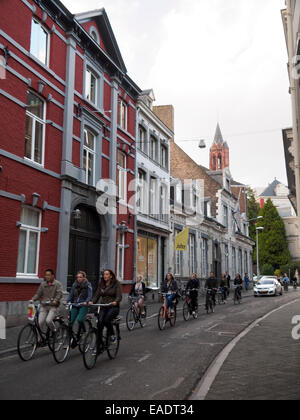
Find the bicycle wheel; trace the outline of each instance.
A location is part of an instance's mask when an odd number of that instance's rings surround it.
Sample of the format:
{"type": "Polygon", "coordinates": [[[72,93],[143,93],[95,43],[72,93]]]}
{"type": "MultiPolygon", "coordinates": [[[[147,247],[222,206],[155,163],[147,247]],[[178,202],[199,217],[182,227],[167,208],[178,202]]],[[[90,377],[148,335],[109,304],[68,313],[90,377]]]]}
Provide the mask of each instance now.
{"type": "Polygon", "coordinates": [[[188,303],[186,301],[183,307],[183,317],[185,321],[189,321],[190,317],[190,307],[188,303]]]}
{"type": "Polygon", "coordinates": [[[107,331],[107,329],[105,334],[104,332],[104,337],[106,334],[106,343],[107,353],[110,360],[114,360],[117,356],[119,351],[120,343],[120,337],[119,326],[117,325],[113,325],[114,335],[113,333],[114,340],[113,342],[111,336],[109,336],[107,331]]]}
{"type": "Polygon", "coordinates": [[[22,361],[26,362],[31,360],[33,357],[36,351],[38,344],[38,337],[37,332],[35,326],[28,324],[21,331],[18,338],[18,342],[17,346],[18,350],[18,353],[22,361]]]}
{"type": "Polygon", "coordinates": [[[170,324],[173,328],[175,326],[177,318],[177,307],[175,304],[174,309],[174,313],[171,315],[170,320],[170,324]]]}
{"type": "Polygon", "coordinates": [[[135,311],[130,308],[127,313],[126,320],[127,329],[132,332],[135,327],[136,323],[136,318],[135,311]]]}
{"type": "Polygon", "coordinates": [[[198,305],[197,305],[193,313],[193,317],[194,319],[198,319],[199,309],[198,305]]]}
{"type": "MultiPolygon", "coordinates": [[[[48,328],[46,334],[46,341],[48,345],[50,351],[53,352],[54,346],[54,341],[55,335],[50,328],[48,328]]],[[[56,321],[58,320],[54,321],[55,326],[56,330],[57,331],[63,323],[62,321],[56,321]]]]}
{"type": "Polygon", "coordinates": [[[85,329],[86,332],[82,332],[80,338],[78,345],[79,350],[82,355],[84,352],[84,343],[87,335],[92,329],[93,328],[91,322],[87,321],[84,321],[85,329]]]}
{"type": "Polygon", "coordinates": [[[69,329],[66,325],[61,325],[58,329],[54,336],[53,349],[53,356],[56,362],[59,364],[64,363],[67,358],[69,354],[70,350],[70,336],[69,329]]]}
{"type": "Polygon", "coordinates": [[[140,317],[139,321],[141,326],[141,328],[145,328],[147,324],[147,308],[148,307],[144,306],[145,315],[143,316],[142,317],[141,310],[140,311],[140,317]]]}
{"type": "Polygon", "coordinates": [[[84,366],[89,370],[93,369],[95,367],[98,356],[97,347],[97,331],[93,329],[94,330],[90,330],[86,336],[84,343],[83,350],[83,358],[84,366]]]}
{"type": "Polygon", "coordinates": [[[161,331],[165,329],[166,323],[166,316],[165,309],[166,308],[162,307],[161,308],[158,315],[158,326],[161,331]]]}

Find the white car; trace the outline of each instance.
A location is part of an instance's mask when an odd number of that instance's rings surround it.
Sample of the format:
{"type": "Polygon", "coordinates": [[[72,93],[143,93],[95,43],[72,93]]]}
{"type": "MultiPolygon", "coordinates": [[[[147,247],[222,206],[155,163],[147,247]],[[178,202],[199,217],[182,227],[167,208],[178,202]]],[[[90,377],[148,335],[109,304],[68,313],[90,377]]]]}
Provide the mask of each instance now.
{"type": "Polygon", "coordinates": [[[254,295],[255,297],[262,296],[273,296],[282,295],[283,293],[283,289],[281,283],[274,277],[267,277],[265,276],[260,279],[254,287],[254,295]]]}

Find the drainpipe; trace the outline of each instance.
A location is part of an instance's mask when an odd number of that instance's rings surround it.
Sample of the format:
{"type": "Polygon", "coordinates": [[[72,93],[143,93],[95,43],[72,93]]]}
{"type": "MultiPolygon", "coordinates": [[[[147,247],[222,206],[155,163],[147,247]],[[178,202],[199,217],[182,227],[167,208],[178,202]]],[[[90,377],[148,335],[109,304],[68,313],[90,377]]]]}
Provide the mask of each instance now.
{"type": "MultiPolygon", "coordinates": [[[[136,281],[137,275],[137,241],[138,237],[137,230],[137,219],[138,217],[137,204],[135,199],[134,208],[134,263],[133,267],[134,271],[133,276],[133,281],[136,281]]],[[[139,115],[140,111],[139,106],[137,106],[135,116],[136,120],[135,121],[136,141],[135,148],[136,146],[135,153],[135,191],[137,191],[138,185],[138,152],[137,141],[139,133],[138,128],[139,115]]]]}
{"type": "MultiPolygon", "coordinates": [[[[300,170],[299,147],[298,122],[297,114],[298,106],[297,96],[298,98],[298,89],[297,85],[296,80],[293,76],[295,66],[295,62],[294,58],[295,54],[295,49],[293,35],[293,21],[291,4],[291,0],[286,0],[287,10],[288,48],[289,64],[290,88],[292,105],[293,123],[293,137],[295,152],[295,169],[296,191],[297,212],[298,220],[298,226],[300,227],[299,219],[300,209],[300,170]]],[[[300,236],[298,239],[300,240],[300,236]]]]}

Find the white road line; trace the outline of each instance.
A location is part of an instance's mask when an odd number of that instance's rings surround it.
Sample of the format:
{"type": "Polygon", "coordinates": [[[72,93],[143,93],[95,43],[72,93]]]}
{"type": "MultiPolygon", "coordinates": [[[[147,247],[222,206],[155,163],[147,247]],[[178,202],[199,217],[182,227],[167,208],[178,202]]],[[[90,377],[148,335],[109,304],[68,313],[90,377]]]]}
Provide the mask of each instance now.
{"type": "Polygon", "coordinates": [[[152,355],[153,354],[149,354],[143,357],[139,360],[138,359],[138,363],[141,363],[149,359],[152,355]]]}
{"type": "Polygon", "coordinates": [[[112,385],[113,382],[117,379],[124,375],[126,372],[127,371],[124,371],[120,372],[112,377],[111,377],[103,383],[106,385],[112,385]]]}
{"type": "Polygon", "coordinates": [[[154,400],[154,397],[158,395],[173,389],[177,389],[183,382],[186,379],[184,378],[178,378],[174,385],[171,386],[167,388],[165,388],[159,391],[152,395],[151,395],[150,399],[153,400],[154,400]]]}
{"type": "Polygon", "coordinates": [[[194,393],[190,398],[190,400],[198,401],[196,400],[204,401],[217,377],[222,367],[232,351],[242,338],[243,338],[249,333],[260,323],[269,317],[273,314],[297,302],[299,302],[299,298],[295,300],[279,307],[273,310],[264,316],[260,318],[255,321],[228,344],[212,363],[203,377],[199,385],[194,393]]]}

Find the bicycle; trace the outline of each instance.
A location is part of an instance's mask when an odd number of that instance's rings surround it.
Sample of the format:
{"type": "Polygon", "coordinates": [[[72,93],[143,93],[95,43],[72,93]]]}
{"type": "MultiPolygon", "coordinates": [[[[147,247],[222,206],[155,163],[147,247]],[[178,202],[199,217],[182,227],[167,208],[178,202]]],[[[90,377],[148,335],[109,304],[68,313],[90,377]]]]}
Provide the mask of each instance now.
{"type": "Polygon", "coordinates": [[[293,289],[296,290],[297,290],[298,286],[298,285],[297,281],[293,281],[293,289]]]}
{"type": "MultiPolygon", "coordinates": [[[[50,351],[53,352],[53,334],[50,328],[48,326],[46,332],[41,329],[39,323],[39,316],[41,307],[41,303],[37,305],[36,304],[28,307],[28,319],[29,323],[23,328],[19,334],[18,339],[17,346],[18,354],[22,361],[27,362],[32,360],[38,348],[44,348],[48,346],[50,351]]],[[[54,320],[54,324],[56,324],[58,329],[63,323],[63,320],[61,316],[57,316],[54,320]]],[[[51,304],[49,300],[48,302],[44,302],[45,306],[51,304]]]]}
{"type": "Polygon", "coordinates": [[[215,302],[214,297],[214,290],[212,289],[207,289],[206,294],[206,308],[207,314],[212,313],[214,313],[215,302]]]}
{"type": "Polygon", "coordinates": [[[170,316],[167,307],[167,302],[166,297],[174,293],[171,292],[167,293],[159,293],[162,297],[163,301],[163,306],[160,308],[158,316],[158,326],[161,331],[165,329],[167,322],[170,322],[171,327],[174,327],[176,323],[177,315],[177,304],[178,303],[174,302],[174,306],[173,313],[172,311],[170,316]]]}
{"type": "MultiPolygon", "coordinates": [[[[55,361],[59,364],[65,362],[69,355],[71,349],[78,347],[81,354],[83,354],[84,348],[84,342],[85,334],[79,326],[78,334],[75,334],[71,321],[71,312],[74,305],[70,303],[65,306],[68,312],[68,323],[63,323],[58,329],[54,336],[53,349],[53,356],[55,361]]],[[[86,332],[89,331],[93,328],[92,321],[92,316],[87,318],[84,320],[86,332]]],[[[82,307],[85,305],[79,304],[78,307],[82,307]]]]}
{"type": "Polygon", "coordinates": [[[144,307],[145,315],[142,315],[140,306],[137,309],[136,305],[138,301],[138,298],[134,297],[129,297],[130,303],[130,307],[127,313],[126,317],[126,321],[127,329],[131,332],[139,322],[142,329],[146,327],[147,313],[147,308],[144,304],[144,307]]]}
{"type": "Polygon", "coordinates": [[[107,328],[105,328],[101,341],[100,346],[98,346],[98,321],[101,308],[105,308],[112,307],[112,304],[102,304],[98,305],[90,305],[90,308],[97,308],[97,317],[96,326],[91,329],[86,336],[83,346],[83,358],[84,366],[89,370],[93,369],[95,366],[99,355],[103,354],[106,351],[110,360],[114,360],[117,356],[119,350],[121,338],[120,333],[120,323],[121,319],[118,317],[112,321],[113,334],[111,337],[108,333],[107,328]],[[112,340],[112,337],[115,337],[115,340],[112,340]]]}
{"type": "Polygon", "coordinates": [[[190,296],[190,292],[198,292],[198,289],[192,289],[186,292],[186,300],[183,307],[183,317],[185,321],[189,321],[191,314],[195,320],[196,319],[198,318],[198,303],[197,301],[197,305],[194,309],[192,306],[192,302],[190,296]]]}
{"type": "Polygon", "coordinates": [[[225,304],[224,294],[222,288],[219,288],[217,292],[217,299],[218,305],[225,304]]]}
{"type": "Polygon", "coordinates": [[[242,290],[241,286],[237,285],[235,285],[234,288],[235,289],[234,294],[234,302],[235,306],[237,304],[241,304],[242,299],[241,290],[242,290]]]}

